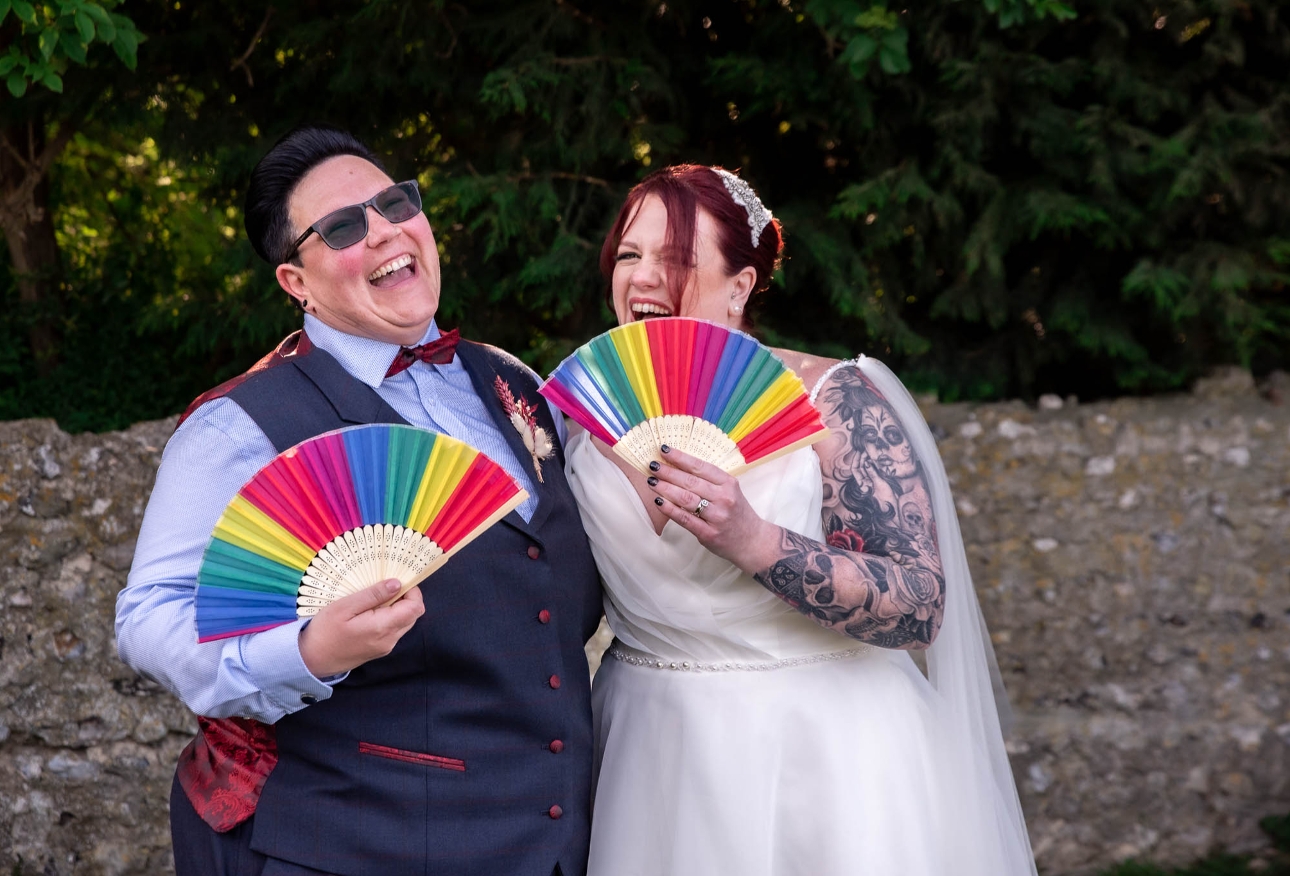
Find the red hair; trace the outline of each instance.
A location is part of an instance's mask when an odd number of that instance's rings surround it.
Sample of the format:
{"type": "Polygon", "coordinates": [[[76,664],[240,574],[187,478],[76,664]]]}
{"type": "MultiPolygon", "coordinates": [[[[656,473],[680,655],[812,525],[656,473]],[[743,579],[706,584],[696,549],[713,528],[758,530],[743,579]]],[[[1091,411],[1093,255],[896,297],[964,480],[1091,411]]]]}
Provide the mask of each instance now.
{"type": "MultiPolygon", "coordinates": [[[[646,197],[654,195],[662,200],[668,219],[665,246],[668,252],[666,276],[673,312],[680,315],[682,295],[694,272],[697,211],[701,208],[715,220],[717,231],[716,246],[724,261],[725,275],[732,276],[750,265],[756,273],[752,294],[765,291],[779,263],[783,245],[779,221],[773,218],[761,232],[757,246],[753,247],[747,209],[734,201],[719,174],[707,166],[684,164],[667,167],[651,174],[631,189],[602,247],[599,266],[606,279],[611,281],[620,240],[646,197]]],[[[612,286],[606,293],[612,310],[612,286]]]]}

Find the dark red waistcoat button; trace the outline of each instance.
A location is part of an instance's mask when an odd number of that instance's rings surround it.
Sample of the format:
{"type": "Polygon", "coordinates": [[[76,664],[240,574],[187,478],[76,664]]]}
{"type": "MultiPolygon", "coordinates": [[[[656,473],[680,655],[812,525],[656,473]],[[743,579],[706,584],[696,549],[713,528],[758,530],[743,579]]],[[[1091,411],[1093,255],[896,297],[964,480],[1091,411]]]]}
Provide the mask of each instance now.
{"type": "Polygon", "coordinates": [[[539,612],[538,617],[539,621],[544,624],[550,623],[551,614],[549,610],[544,609],[539,612]]]}
{"type": "Polygon", "coordinates": [[[561,753],[564,748],[564,743],[560,739],[556,739],[551,741],[548,747],[551,752],[557,754],[561,753]]]}
{"type": "Polygon", "coordinates": [[[541,554],[540,547],[531,544],[527,550],[527,554],[530,559],[537,560],[541,554]]]}
{"type": "Polygon", "coordinates": [[[562,816],[563,812],[562,808],[558,805],[552,805],[548,811],[549,818],[558,819],[562,816]]]}
{"type": "Polygon", "coordinates": [[[561,681],[558,675],[552,675],[549,680],[549,686],[553,689],[559,689],[561,685],[561,681]]]}

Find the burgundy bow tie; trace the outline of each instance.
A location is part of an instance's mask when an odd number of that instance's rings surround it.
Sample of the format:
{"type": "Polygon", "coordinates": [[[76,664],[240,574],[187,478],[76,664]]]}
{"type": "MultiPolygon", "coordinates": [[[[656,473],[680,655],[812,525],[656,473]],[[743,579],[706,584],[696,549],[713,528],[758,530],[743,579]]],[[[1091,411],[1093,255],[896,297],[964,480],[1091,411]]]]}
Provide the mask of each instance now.
{"type": "Polygon", "coordinates": [[[454,329],[443,333],[438,339],[413,347],[402,347],[387,371],[386,378],[396,375],[410,367],[415,361],[422,361],[431,364],[450,364],[453,360],[459,340],[459,331],[454,329]]]}

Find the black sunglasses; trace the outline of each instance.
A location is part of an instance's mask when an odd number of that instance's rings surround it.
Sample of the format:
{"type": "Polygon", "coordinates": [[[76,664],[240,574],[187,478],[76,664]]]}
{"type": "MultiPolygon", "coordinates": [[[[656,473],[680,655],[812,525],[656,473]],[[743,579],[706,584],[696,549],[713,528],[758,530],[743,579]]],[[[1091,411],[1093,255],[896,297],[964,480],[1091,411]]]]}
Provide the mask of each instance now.
{"type": "Polygon", "coordinates": [[[308,228],[293,244],[283,262],[291,261],[301,245],[315,231],[327,246],[335,251],[354,245],[366,238],[369,228],[366,208],[372,207],[390,223],[402,223],[422,212],[422,202],[417,181],[409,180],[386,188],[365,202],[340,208],[326,215],[308,228]]]}

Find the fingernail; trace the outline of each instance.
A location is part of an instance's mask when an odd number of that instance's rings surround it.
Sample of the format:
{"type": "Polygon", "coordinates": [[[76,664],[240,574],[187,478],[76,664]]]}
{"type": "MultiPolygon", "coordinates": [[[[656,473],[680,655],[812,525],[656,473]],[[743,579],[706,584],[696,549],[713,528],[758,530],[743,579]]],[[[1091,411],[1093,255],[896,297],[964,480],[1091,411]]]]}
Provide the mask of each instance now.
{"type": "Polygon", "coordinates": [[[669,453],[671,448],[668,445],[664,444],[661,447],[661,453],[669,453]]]}
{"type": "Polygon", "coordinates": [[[661,507],[664,503],[662,497],[654,497],[654,501],[656,505],[661,507]]]}
{"type": "Polygon", "coordinates": [[[393,594],[399,590],[401,586],[400,582],[397,580],[388,580],[385,585],[385,589],[387,593],[393,594]]]}
{"type": "Polygon", "coordinates": [[[659,481],[656,477],[651,476],[647,478],[647,484],[652,487],[657,485],[659,481]]]}
{"type": "Polygon", "coordinates": [[[655,461],[651,461],[648,466],[650,470],[655,472],[659,471],[661,467],[659,462],[655,461]]]}

